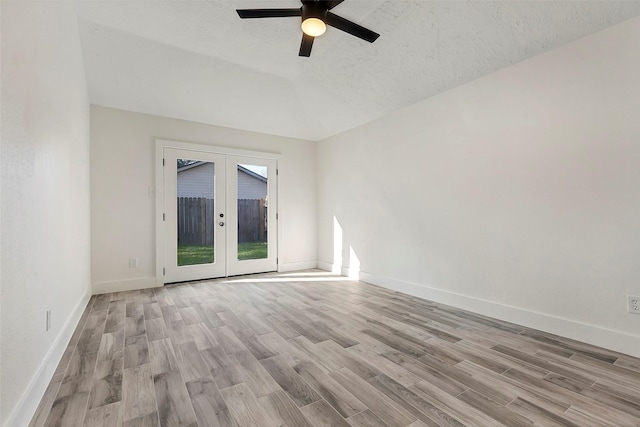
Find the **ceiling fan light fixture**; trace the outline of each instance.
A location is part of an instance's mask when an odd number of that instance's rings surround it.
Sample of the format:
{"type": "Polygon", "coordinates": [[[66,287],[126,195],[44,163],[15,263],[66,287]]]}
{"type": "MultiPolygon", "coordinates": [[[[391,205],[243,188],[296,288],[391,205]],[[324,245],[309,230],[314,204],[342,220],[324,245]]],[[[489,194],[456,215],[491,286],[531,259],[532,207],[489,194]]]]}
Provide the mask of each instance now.
{"type": "Polygon", "coordinates": [[[303,35],[298,56],[309,57],[311,53],[312,48],[315,38],[324,34],[328,25],[366,41],[373,43],[380,35],[370,30],[331,12],[332,9],[341,4],[345,0],[300,0],[303,5],[299,8],[237,9],[238,16],[243,19],[252,18],[269,18],[292,17],[302,17],[301,27],[303,35]]]}
{"type": "Polygon", "coordinates": [[[316,37],[320,36],[324,34],[326,30],[326,25],[321,19],[314,17],[310,17],[303,20],[301,25],[302,31],[309,36],[316,37]]]}

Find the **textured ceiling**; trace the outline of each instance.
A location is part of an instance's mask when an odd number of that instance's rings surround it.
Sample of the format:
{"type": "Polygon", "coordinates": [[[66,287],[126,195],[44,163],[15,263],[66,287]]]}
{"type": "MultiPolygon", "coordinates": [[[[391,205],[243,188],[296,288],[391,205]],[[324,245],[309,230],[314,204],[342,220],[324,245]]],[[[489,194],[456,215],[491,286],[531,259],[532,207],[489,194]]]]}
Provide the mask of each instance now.
{"type": "Polygon", "coordinates": [[[347,0],[332,11],[382,34],[375,43],[370,44],[330,27],[325,35],[316,39],[310,58],[297,57],[301,35],[299,17],[240,20],[234,9],[260,7],[299,7],[298,0],[172,1],[96,1],[76,2],[91,102],[98,105],[272,134],[317,140],[336,134],[411,104],[633,17],[640,15],[640,1],[411,1],[347,0]]]}

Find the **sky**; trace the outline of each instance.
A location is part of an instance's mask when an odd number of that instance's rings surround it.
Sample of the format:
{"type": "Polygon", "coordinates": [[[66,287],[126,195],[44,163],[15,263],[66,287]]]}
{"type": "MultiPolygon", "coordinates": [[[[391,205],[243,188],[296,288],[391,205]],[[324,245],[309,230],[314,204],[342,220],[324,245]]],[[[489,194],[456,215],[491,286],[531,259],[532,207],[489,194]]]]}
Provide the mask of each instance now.
{"type": "Polygon", "coordinates": [[[267,167],[265,166],[261,166],[245,164],[241,164],[239,165],[254,172],[266,178],[267,178],[267,167]]]}

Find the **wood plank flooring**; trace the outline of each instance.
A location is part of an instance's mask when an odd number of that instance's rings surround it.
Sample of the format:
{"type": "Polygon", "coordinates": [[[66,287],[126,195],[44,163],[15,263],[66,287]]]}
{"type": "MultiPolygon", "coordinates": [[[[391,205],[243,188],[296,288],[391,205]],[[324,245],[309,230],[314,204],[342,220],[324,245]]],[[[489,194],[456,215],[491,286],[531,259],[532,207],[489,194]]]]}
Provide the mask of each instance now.
{"type": "Polygon", "coordinates": [[[470,426],[640,426],[640,359],[593,346],[314,270],[284,274],[268,274],[167,286],[163,288],[92,296],[30,426],[255,426],[259,427],[470,426]]]}

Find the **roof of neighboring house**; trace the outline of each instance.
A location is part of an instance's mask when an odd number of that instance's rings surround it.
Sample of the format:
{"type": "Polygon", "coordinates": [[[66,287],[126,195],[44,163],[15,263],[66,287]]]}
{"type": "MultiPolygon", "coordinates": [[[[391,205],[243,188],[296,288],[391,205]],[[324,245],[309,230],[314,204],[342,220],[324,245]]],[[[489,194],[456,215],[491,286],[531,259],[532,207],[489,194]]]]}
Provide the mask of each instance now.
{"type": "Polygon", "coordinates": [[[177,168],[177,172],[181,172],[207,163],[208,162],[201,161],[198,161],[194,162],[182,167],[177,168]]]}
{"type": "MultiPolygon", "coordinates": [[[[267,178],[244,167],[238,164],[238,169],[254,178],[258,179],[264,182],[267,182],[267,178]]],[[[183,171],[197,167],[209,162],[202,161],[198,161],[191,164],[178,168],[177,171],[178,173],[183,171]]]]}

